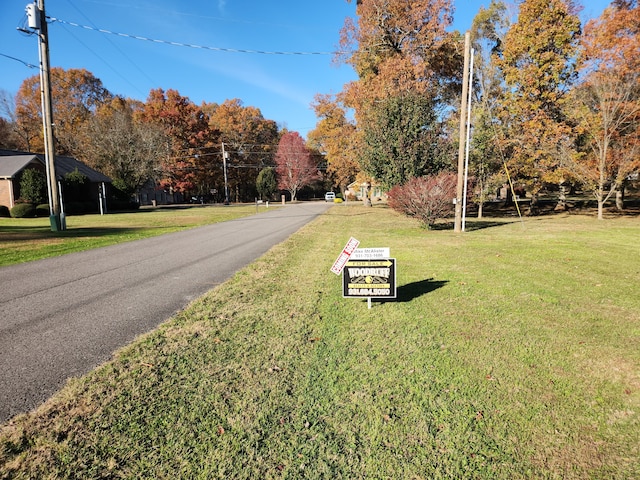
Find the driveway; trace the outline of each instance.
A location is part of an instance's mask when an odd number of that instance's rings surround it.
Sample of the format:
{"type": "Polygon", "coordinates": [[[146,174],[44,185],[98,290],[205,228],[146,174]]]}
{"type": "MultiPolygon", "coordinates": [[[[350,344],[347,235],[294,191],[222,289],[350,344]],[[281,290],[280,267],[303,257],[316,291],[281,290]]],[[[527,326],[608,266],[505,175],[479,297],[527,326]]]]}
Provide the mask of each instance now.
{"type": "Polygon", "coordinates": [[[0,422],[36,407],[61,388],[69,377],[83,375],[110,358],[113,352],[166,320],[194,299],[231,277],[235,272],[253,261],[330,207],[324,202],[289,205],[249,217],[133,242],[12,266],[0,267],[0,422]]]}

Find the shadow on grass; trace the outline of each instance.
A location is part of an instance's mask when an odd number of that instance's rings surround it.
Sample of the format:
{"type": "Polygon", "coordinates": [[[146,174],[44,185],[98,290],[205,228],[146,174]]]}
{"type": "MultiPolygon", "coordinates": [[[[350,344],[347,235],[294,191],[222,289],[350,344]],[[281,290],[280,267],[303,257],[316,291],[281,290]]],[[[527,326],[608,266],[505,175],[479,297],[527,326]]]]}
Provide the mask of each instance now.
{"type": "Polygon", "coordinates": [[[71,239],[76,238],[80,239],[85,238],[95,238],[111,236],[124,236],[147,230],[147,228],[131,227],[124,228],[120,227],[115,228],[111,227],[99,228],[73,228],[59,232],[53,232],[49,226],[38,227],[30,226],[21,227],[12,226],[10,227],[0,227],[0,241],[7,242],[13,242],[61,238],[71,239]]]}
{"type": "Polygon", "coordinates": [[[436,281],[431,278],[411,283],[398,287],[396,302],[407,302],[436,290],[446,285],[449,281],[436,281]]]}
{"type": "MultiPolygon", "coordinates": [[[[517,222],[520,220],[506,221],[476,220],[469,221],[467,220],[465,223],[465,231],[473,231],[496,227],[502,226],[517,222]]],[[[442,222],[438,223],[431,227],[431,230],[439,231],[454,230],[454,222],[442,222]]]]}

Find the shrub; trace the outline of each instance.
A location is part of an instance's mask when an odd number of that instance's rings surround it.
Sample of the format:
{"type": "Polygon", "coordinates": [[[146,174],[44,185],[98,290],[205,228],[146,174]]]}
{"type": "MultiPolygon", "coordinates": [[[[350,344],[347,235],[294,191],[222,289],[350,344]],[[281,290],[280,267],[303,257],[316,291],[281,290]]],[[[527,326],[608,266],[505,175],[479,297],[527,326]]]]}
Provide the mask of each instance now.
{"type": "Polygon", "coordinates": [[[36,216],[36,208],[34,204],[28,203],[19,203],[14,206],[10,211],[11,217],[16,218],[31,218],[36,216]]]}
{"type": "Polygon", "coordinates": [[[40,204],[36,206],[36,216],[39,217],[48,217],[50,214],[50,208],[48,204],[40,204]]]}
{"type": "Polygon", "coordinates": [[[20,197],[29,203],[38,204],[47,200],[47,190],[46,177],[44,172],[31,168],[27,168],[22,173],[20,181],[20,197]]]}
{"type": "Polygon", "coordinates": [[[436,221],[449,215],[453,209],[452,201],[456,194],[457,176],[449,172],[442,172],[436,175],[412,178],[403,185],[396,186],[388,192],[388,204],[393,209],[408,216],[417,218],[425,227],[430,228],[434,225],[436,221]]]}
{"type": "Polygon", "coordinates": [[[8,207],[4,205],[0,205],[0,217],[10,217],[10,212],[8,207]]]}

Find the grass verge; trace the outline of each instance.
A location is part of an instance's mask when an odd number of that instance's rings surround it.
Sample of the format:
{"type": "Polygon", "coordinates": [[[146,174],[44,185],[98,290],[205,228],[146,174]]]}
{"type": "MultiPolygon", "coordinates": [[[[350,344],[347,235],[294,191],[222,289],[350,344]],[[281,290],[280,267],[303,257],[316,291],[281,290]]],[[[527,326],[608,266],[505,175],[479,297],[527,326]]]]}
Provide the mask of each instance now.
{"type": "Polygon", "coordinates": [[[210,224],[250,215],[256,213],[256,206],[243,205],[230,207],[212,206],[197,206],[151,209],[147,209],[129,213],[117,213],[105,215],[87,215],[66,217],[68,230],[52,233],[49,218],[22,219],[0,218],[0,266],[13,264],[95,248],[210,224]]]}
{"type": "Polygon", "coordinates": [[[640,478],[640,299],[637,294],[640,260],[637,254],[638,222],[630,217],[601,222],[589,217],[568,215],[530,219],[523,224],[510,219],[467,223],[468,232],[428,231],[386,209],[338,206],[161,326],[116,354],[113,360],[83,378],[71,380],[61,392],[35,412],[14,419],[0,429],[0,478],[528,478],[640,478]],[[399,299],[367,307],[364,301],[341,298],[341,282],[328,270],[350,235],[360,239],[362,247],[389,247],[397,262],[399,299]]]}

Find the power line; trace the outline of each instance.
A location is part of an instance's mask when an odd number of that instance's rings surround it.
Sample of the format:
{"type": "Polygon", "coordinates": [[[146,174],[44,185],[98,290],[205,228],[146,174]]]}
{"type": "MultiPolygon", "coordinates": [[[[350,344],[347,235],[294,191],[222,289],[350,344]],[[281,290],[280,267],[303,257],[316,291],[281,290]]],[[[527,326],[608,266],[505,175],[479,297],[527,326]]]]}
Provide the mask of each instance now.
{"type": "Polygon", "coordinates": [[[10,56],[5,54],[0,53],[0,56],[2,56],[21,63],[27,67],[30,68],[38,68],[38,66],[27,62],[22,60],[15,57],[10,56]]]}
{"type": "Polygon", "coordinates": [[[53,17],[49,17],[50,21],[98,32],[106,34],[150,42],[175,46],[206,50],[229,53],[259,54],[264,55],[295,55],[300,56],[329,55],[342,54],[346,52],[305,52],[283,51],[270,51],[243,49],[228,48],[207,46],[156,39],[135,35],[110,31],[111,30],[102,29],[67,21],[53,17]]]}

